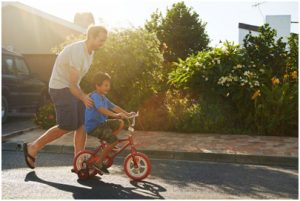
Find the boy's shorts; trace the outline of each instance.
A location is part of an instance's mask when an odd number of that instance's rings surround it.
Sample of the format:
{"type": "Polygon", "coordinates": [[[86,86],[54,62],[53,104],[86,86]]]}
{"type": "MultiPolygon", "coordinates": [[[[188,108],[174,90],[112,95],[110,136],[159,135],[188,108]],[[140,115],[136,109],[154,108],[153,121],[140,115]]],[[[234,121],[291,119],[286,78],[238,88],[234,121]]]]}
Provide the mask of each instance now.
{"type": "Polygon", "coordinates": [[[108,119],[107,121],[101,124],[94,129],[90,132],[87,134],[96,137],[99,139],[104,140],[108,143],[111,144],[117,141],[119,139],[114,135],[112,133],[119,128],[121,123],[120,120],[116,119],[108,119]]]}
{"type": "Polygon", "coordinates": [[[83,103],[71,93],[69,88],[58,89],[54,89],[50,88],[49,91],[50,96],[54,104],[55,108],[56,116],[56,120],[59,128],[70,131],[77,130],[84,122],[84,117],[85,107],[83,103]]]}

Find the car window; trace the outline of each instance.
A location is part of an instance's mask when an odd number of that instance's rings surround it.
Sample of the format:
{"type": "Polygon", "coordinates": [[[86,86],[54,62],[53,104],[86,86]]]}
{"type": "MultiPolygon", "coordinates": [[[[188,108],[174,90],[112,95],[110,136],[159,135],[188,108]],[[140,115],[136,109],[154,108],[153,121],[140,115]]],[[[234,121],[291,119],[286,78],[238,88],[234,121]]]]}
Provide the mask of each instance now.
{"type": "Polygon", "coordinates": [[[29,71],[25,62],[24,59],[20,58],[15,58],[16,68],[17,74],[25,75],[29,75],[29,71]]]}
{"type": "Polygon", "coordinates": [[[14,74],[15,72],[13,58],[14,57],[3,55],[2,60],[2,72],[5,74],[14,74]]]}

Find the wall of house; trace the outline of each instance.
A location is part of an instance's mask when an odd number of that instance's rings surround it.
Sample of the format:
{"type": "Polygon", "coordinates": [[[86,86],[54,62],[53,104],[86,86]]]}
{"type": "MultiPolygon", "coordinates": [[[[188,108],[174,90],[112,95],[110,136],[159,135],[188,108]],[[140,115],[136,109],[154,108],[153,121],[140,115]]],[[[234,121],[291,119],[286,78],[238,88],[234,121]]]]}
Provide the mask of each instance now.
{"type": "Polygon", "coordinates": [[[277,37],[275,38],[280,39],[278,38],[283,37],[283,41],[286,42],[288,42],[288,37],[290,36],[291,30],[291,15],[267,15],[266,18],[266,23],[268,23],[271,27],[277,31],[277,37]]]}
{"type": "MultiPolygon", "coordinates": [[[[242,45],[244,44],[243,41],[246,36],[246,35],[250,33],[250,30],[246,30],[246,29],[239,28],[239,44],[242,45]]],[[[251,31],[251,34],[255,36],[259,35],[259,32],[253,31],[251,31]]]]}
{"type": "Polygon", "coordinates": [[[56,55],[52,53],[52,48],[56,47],[64,41],[68,35],[79,35],[81,33],[59,24],[48,20],[18,8],[10,6],[7,6],[2,9],[2,47],[13,47],[14,51],[24,55],[26,62],[27,60],[28,65],[32,72],[37,74],[38,78],[48,83],[50,78],[56,55]]]}
{"type": "Polygon", "coordinates": [[[26,54],[52,54],[51,48],[55,47],[65,41],[66,37],[70,35],[77,35],[81,33],[67,27],[38,16],[19,8],[11,6],[7,6],[2,9],[2,47],[13,46],[14,50],[19,53],[26,54]]]}

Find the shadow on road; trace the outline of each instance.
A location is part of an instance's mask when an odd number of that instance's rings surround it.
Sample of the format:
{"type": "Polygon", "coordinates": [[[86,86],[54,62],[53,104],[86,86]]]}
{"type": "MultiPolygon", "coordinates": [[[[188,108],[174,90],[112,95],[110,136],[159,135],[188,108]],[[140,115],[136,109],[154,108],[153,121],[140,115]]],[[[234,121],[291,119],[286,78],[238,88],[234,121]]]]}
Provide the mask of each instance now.
{"type": "Polygon", "coordinates": [[[150,192],[153,194],[154,194],[155,197],[159,199],[164,199],[160,194],[160,192],[166,192],[166,189],[159,185],[151,183],[152,182],[142,181],[130,181],[131,185],[135,186],[135,187],[145,191],[150,192]]]}
{"type": "Polygon", "coordinates": [[[168,171],[169,166],[164,162],[156,163],[151,175],[158,177],[168,183],[181,188],[186,188],[193,192],[195,192],[200,189],[208,189],[222,191],[232,195],[253,197],[254,198],[262,198],[264,194],[276,195],[277,197],[298,198],[298,172],[294,170],[283,169],[274,167],[262,166],[253,166],[237,164],[207,163],[199,163],[197,165],[186,162],[184,169],[180,162],[174,160],[172,167],[172,171],[168,171]]]}
{"type": "Polygon", "coordinates": [[[81,185],[91,187],[91,188],[80,187],[76,186],[58,183],[44,180],[40,178],[36,175],[35,171],[32,171],[27,174],[25,178],[25,182],[32,181],[37,182],[51,186],[60,190],[73,193],[74,199],[156,199],[154,198],[164,199],[160,194],[159,196],[159,191],[166,191],[163,187],[157,185],[149,182],[141,182],[143,185],[145,190],[149,189],[151,192],[139,191],[140,187],[135,183],[138,187],[124,187],[120,185],[111,183],[106,183],[102,181],[100,177],[95,177],[91,179],[83,181],[79,180],[78,181],[81,185]],[[157,188],[159,190],[153,190],[157,188]]]}

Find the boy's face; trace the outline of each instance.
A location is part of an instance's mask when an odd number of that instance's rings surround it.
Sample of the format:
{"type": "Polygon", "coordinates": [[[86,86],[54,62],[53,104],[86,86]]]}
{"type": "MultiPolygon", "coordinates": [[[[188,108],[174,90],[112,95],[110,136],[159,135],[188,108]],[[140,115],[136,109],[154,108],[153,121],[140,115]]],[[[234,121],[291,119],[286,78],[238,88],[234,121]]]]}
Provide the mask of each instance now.
{"type": "Polygon", "coordinates": [[[102,94],[107,94],[110,89],[110,80],[104,80],[102,83],[102,85],[96,85],[96,88],[97,92],[101,93],[102,94]]]}

